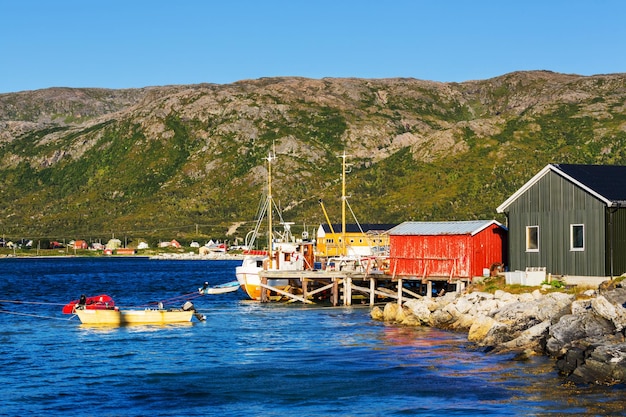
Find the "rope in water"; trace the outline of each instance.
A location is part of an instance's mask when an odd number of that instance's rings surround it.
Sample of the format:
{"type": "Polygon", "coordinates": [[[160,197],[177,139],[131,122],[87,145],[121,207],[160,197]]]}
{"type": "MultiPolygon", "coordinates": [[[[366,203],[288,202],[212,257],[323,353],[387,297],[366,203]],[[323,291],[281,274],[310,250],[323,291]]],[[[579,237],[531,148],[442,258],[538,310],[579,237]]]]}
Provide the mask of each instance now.
{"type": "Polygon", "coordinates": [[[0,313],[9,314],[14,315],[31,317],[38,318],[50,319],[66,321],[73,319],[76,316],[71,316],[69,319],[56,317],[40,315],[24,313],[13,312],[5,310],[0,310],[0,313]]]}
{"type": "Polygon", "coordinates": [[[33,304],[46,305],[63,306],[67,304],[65,303],[60,303],[40,302],[32,302],[16,300],[8,300],[0,299],[0,303],[5,303],[26,304],[33,304]]]}

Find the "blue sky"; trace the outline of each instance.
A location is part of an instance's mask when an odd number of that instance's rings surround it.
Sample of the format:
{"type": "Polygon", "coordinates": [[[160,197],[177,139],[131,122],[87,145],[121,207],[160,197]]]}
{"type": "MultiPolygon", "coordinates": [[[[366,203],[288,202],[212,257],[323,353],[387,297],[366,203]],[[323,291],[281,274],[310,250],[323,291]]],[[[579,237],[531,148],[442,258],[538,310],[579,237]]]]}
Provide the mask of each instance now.
{"type": "Polygon", "coordinates": [[[489,78],[519,70],[547,70],[584,75],[626,72],[626,0],[569,1],[553,0],[496,1],[406,0],[322,0],[318,1],[280,0],[0,0],[0,93],[39,89],[56,86],[77,87],[131,88],[157,85],[207,83],[228,84],[239,80],[278,76],[379,78],[398,77],[457,82],[489,78]]]}

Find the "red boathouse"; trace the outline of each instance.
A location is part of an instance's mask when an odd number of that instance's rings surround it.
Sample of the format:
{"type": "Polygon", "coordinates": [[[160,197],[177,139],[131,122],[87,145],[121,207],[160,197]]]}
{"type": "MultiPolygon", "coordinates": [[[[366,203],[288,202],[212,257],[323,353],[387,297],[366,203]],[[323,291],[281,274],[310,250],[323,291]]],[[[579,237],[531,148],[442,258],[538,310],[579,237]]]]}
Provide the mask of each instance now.
{"type": "Polygon", "coordinates": [[[487,270],[493,270],[495,266],[505,264],[507,249],[507,228],[495,220],[476,220],[474,221],[427,222],[405,222],[389,230],[390,257],[389,272],[394,276],[420,278],[426,280],[435,278],[465,278],[470,279],[476,276],[483,276],[487,270]]]}

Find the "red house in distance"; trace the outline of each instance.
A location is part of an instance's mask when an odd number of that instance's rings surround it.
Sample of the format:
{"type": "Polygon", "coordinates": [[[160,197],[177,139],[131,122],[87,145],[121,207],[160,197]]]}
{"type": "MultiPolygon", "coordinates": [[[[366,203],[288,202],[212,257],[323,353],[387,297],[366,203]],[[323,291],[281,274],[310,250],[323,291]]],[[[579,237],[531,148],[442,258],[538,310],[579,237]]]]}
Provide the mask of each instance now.
{"type": "Polygon", "coordinates": [[[425,222],[405,222],[389,230],[390,259],[388,272],[394,276],[428,279],[470,279],[476,276],[483,276],[486,271],[490,271],[497,265],[505,264],[507,249],[507,229],[496,220],[477,220],[473,221],[425,222]]]}

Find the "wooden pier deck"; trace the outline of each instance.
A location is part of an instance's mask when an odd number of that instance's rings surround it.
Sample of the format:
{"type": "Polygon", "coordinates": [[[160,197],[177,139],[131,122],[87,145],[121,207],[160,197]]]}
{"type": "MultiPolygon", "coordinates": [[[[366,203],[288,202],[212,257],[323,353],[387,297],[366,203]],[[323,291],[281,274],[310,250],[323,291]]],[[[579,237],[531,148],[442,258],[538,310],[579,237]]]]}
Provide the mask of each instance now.
{"type": "Polygon", "coordinates": [[[400,306],[406,299],[414,298],[429,297],[433,296],[433,289],[441,288],[445,289],[453,285],[455,291],[463,291],[470,279],[443,277],[401,277],[385,274],[381,272],[369,273],[358,271],[345,271],[309,270],[307,271],[263,271],[259,273],[262,287],[268,290],[261,293],[261,302],[267,302],[278,299],[288,302],[300,302],[308,304],[321,303],[329,303],[335,306],[341,305],[349,306],[358,301],[361,304],[369,303],[370,306],[395,299],[400,306]],[[286,288],[279,288],[268,285],[269,280],[288,280],[289,284],[286,288]]]}

